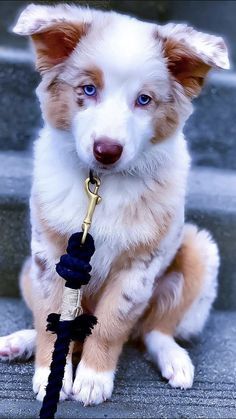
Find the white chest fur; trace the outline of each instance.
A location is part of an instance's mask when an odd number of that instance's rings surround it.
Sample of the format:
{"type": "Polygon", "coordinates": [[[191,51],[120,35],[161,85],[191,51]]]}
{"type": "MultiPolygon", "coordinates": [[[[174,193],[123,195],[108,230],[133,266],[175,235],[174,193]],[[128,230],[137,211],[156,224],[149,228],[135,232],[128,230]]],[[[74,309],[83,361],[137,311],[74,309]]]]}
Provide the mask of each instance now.
{"type": "MultiPolygon", "coordinates": [[[[95,241],[96,253],[92,260],[93,270],[97,277],[104,279],[109,271],[112,261],[123,251],[142,242],[147,243],[151,241],[155,235],[160,215],[171,210],[176,212],[175,220],[168,233],[169,239],[165,237],[162,246],[167,256],[172,254],[178,244],[172,245],[183,222],[184,192],[185,187],[186,167],[182,169],[173,171],[172,175],[174,180],[169,195],[161,187],[158,196],[154,187],[154,179],[129,175],[111,174],[102,178],[102,184],[100,190],[102,201],[97,207],[94,216],[91,231],[95,241]],[[148,199],[144,198],[148,189],[149,191],[148,199]]],[[[47,222],[55,231],[68,236],[73,233],[81,230],[81,225],[85,215],[88,203],[88,199],[84,189],[84,181],[87,176],[87,170],[81,167],[71,138],[66,136],[53,138],[45,128],[41,134],[41,138],[36,142],[35,149],[34,190],[44,207],[44,214],[47,218],[47,222]]],[[[170,177],[169,169],[167,172],[169,177],[170,177]]]]}

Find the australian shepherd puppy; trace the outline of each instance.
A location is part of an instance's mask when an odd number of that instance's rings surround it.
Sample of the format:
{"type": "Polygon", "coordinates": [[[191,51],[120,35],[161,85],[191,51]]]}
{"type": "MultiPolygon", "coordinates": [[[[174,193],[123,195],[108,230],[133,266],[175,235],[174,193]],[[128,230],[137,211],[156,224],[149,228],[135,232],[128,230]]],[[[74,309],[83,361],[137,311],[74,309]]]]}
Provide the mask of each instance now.
{"type": "Polygon", "coordinates": [[[184,222],[185,192],[190,160],[183,134],[183,126],[192,111],[191,100],[199,94],[206,74],[212,67],[227,69],[229,65],[226,46],[221,38],[199,32],[184,24],[168,24],[163,26],[144,22],[125,15],[66,5],[48,6],[30,5],[22,13],[14,29],[14,33],[31,36],[36,52],[36,66],[43,78],[37,90],[45,125],[35,143],[33,183],[30,202],[32,227],[32,256],[25,264],[21,277],[21,289],[26,302],[33,312],[35,329],[16,332],[0,340],[1,359],[27,358],[35,352],[35,373],[33,379],[33,389],[40,401],[44,397],[55,336],[45,331],[48,313],[60,311],[64,281],[55,273],[55,265],[66,249],[68,239],[72,233],[80,231],[88,202],[84,189],[84,182],[91,167],[100,177],[102,202],[96,209],[91,230],[95,241],[96,251],[91,262],[93,268],[91,281],[83,290],[83,308],[97,316],[98,324],[84,343],[80,362],[73,381],[72,368],[72,347],[67,361],[61,399],[72,397],[86,405],[98,404],[111,397],[117,362],[123,346],[131,335],[143,340],[149,354],[170,386],[186,389],[193,385],[194,369],[187,351],[177,344],[175,338],[188,339],[202,331],[216,294],[219,259],[217,246],[207,231],[184,222]]]}

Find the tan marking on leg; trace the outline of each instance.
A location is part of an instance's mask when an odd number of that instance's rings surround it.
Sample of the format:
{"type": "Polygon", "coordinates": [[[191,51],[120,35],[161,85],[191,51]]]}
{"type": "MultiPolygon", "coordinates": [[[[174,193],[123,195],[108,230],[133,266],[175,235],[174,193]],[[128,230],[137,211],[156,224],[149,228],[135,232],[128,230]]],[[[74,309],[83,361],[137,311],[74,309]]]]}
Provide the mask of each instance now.
{"type": "Polygon", "coordinates": [[[103,371],[115,369],[117,361],[123,345],[127,338],[133,322],[126,318],[125,324],[119,320],[118,311],[118,304],[117,302],[121,294],[121,287],[122,277],[118,282],[111,278],[110,278],[104,291],[99,300],[95,310],[95,314],[98,319],[98,323],[90,337],[86,341],[84,345],[82,357],[85,364],[97,371],[103,371]]]}
{"type": "Polygon", "coordinates": [[[49,332],[46,332],[47,317],[49,313],[53,312],[58,313],[60,310],[63,288],[64,284],[61,278],[56,277],[56,272],[54,279],[52,276],[51,280],[54,281],[54,286],[53,293],[49,294],[47,298],[43,298],[39,292],[37,287],[33,287],[33,283],[30,274],[30,258],[25,264],[21,276],[21,287],[23,296],[31,310],[33,311],[35,328],[37,332],[36,345],[36,365],[42,367],[50,365],[52,352],[56,336],[49,332]]]}
{"type": "MultiPolygon", "coordinates": [[[[47,322],[47,318],[50,313],[60,313],[60,310],[64,286],[64,282],[61,278],[57,277],[55,272],[55,278],[51,278],[54,282],[54,286],[53,291],[48,297],[41,300],[39,296],[35,295],[35,300],[33,313],[34,315],[34,323],[37,333],[36,346],[35,363],[37,367],[46,367],[50,366],[56,335],[50,332],[46,331],[47,322]]],[[[70,351],[68,355],[68,359],[71,358],[73,345],[72,343],[70,346],[70,351]]]]}
{"type": "Polygon", "coordinates": [[[24,262],[20,276],[20,287],[22,295],[28,307],[33,311],[34,297],[32,293],[32,280],[30,276],[30,271],[32,260],[33,259],[29,258],[24,262]]]}
{"type": "Polygon", "coordinates": [[[173,273],[175,272],[182,273],[184,281],[183,283],[182,294],[179,303],[170,310],[169,305],[164,312],[163,309],[163,304],[160,304],[161,310],[158,309],[158,302],[162,297],[162,287],[165,287],[165,274],[157,283],[155,291],[149,308],[143,317],[140,330],[141,334],[145,334],[153,330],[157,330],[165,334],[174,335],[176,327],[180,322],[183,316],[190,306],[198,296],[201,290],[205,273],[206,265],[204,257],[201,247],[201,240],[198,239],[196,227],[188,225],[190,226],[185,226],[185,231],[182,245],[177,253],[175,258],[171,265],[167,270],[167,274],[173,273]]]}

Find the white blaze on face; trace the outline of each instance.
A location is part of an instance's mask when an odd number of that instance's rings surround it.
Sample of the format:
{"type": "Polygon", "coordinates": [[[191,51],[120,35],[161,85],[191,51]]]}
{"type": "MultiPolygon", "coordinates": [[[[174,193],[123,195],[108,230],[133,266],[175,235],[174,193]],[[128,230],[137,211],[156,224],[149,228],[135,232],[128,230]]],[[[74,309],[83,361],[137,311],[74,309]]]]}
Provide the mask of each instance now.
{"type": "Polygon", "coordinates": [[[160,46],[153,37],[153,25],[141,22],[128,18],[122,19],[120,18],[103,28],[99,36],[96,24],[87,37],[82,40],[70,58],[70,65],[76,75],[76,67],[85,69],[96,68],[100,70],[103,78],[103,88],[98,90],[97,99],[92,98],[86,99],[86,106],[79,109],[73,120],[73,132],[75,137],[78,154],[85,164],[91,164],[95,163],[93,152],[94,141],[102,137],[107,137],[112,141],[120,143],[123,147],[122,157],[117,164],[118,169],[125,169],[132,160],[136,159],[139,153],[150,141],[154,134],[152,123],[152,112],[148,108],[136,106],[136,101],[139,94],[150,94],[150,90],[153,84],[160,99],[167,99],[170,89],[168,71],[160,50],[160,46]]]}

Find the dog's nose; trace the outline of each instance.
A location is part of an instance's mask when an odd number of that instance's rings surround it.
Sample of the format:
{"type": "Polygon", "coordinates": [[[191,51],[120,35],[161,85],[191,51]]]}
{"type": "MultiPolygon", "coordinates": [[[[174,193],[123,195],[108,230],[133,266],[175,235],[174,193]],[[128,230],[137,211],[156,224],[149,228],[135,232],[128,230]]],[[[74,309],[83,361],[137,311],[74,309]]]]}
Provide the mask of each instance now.
{"type": "Polygon", "coordinates": [[[120,157],[122,153],[123,149],[122,145],[106,137],[104,137],[99,139],[94,142],[93,152],[96,159],[99,162],[106,165],[112,164],[119,160],[120,157]]]}

